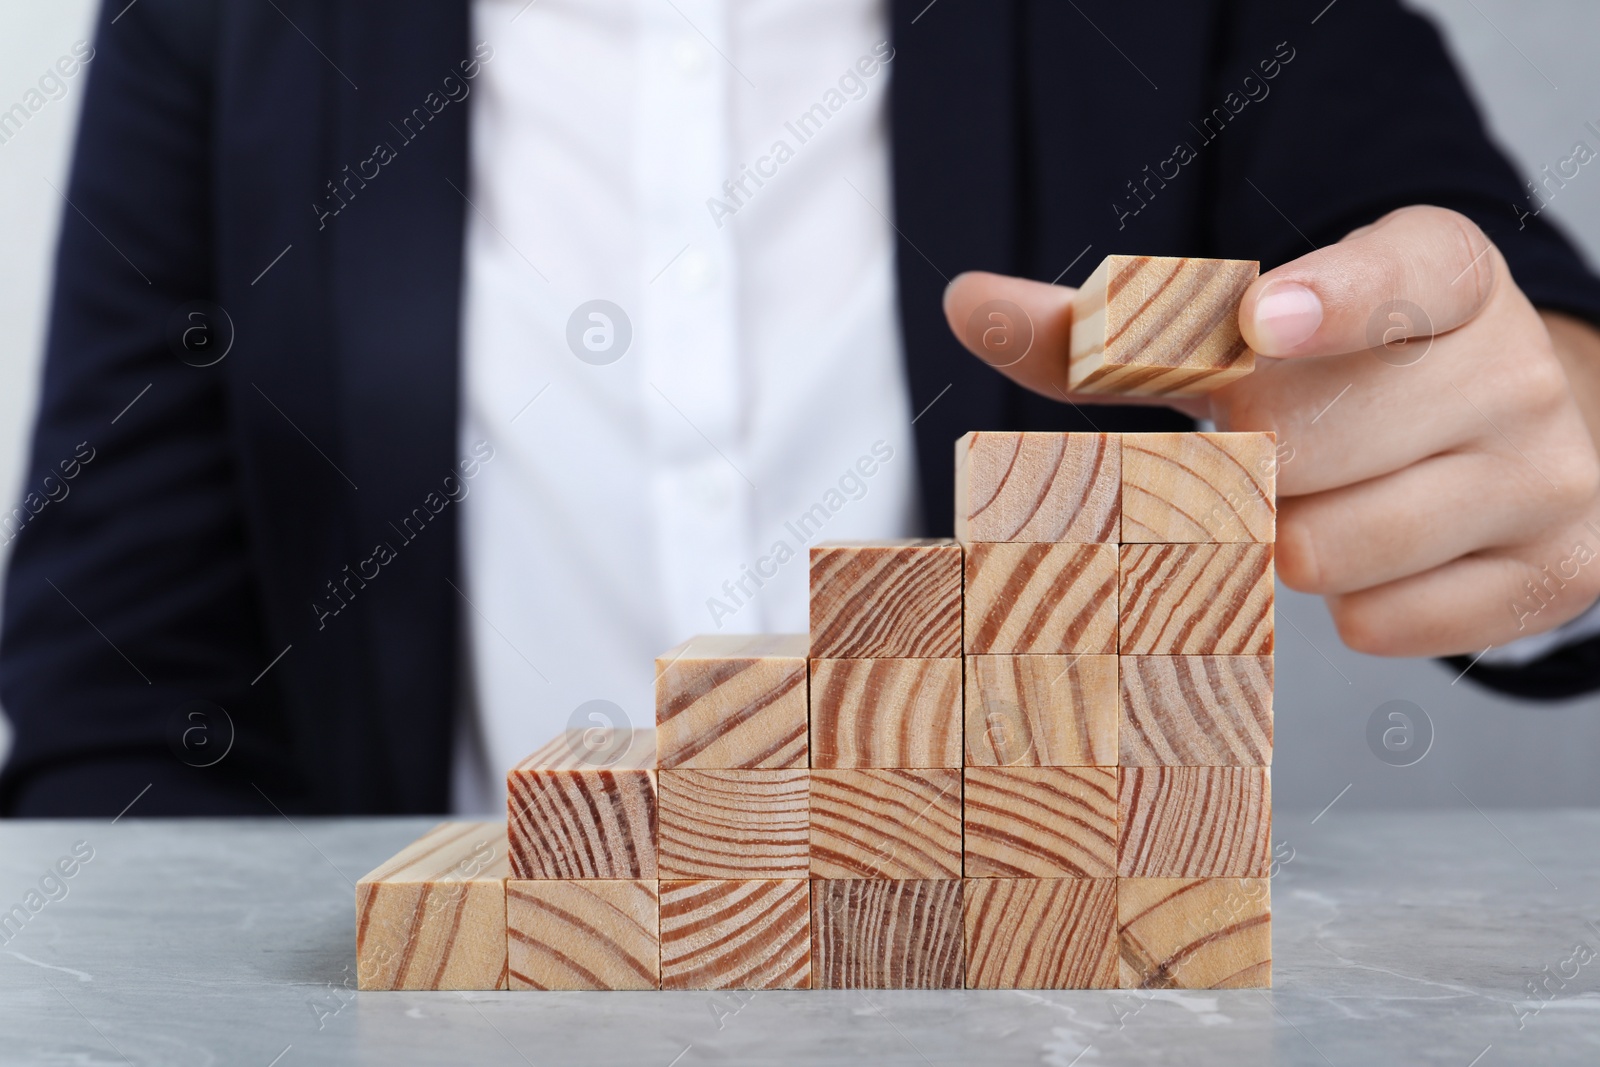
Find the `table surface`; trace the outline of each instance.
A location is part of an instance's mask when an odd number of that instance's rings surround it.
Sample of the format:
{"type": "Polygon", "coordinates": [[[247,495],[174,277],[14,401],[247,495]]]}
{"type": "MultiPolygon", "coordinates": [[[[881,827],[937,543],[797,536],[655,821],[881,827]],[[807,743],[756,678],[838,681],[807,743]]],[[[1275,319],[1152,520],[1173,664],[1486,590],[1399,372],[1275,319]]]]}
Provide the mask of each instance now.
{"type": "Polygon", "coordinates": [[[432,825],[417,819],[289,819],[233,821],[53,821],[0,823],[0,909],[37,907],[20,929],[0,932],[0,1063],[301,1065],[358,1063],[601,1064],[689,1067],[699,1064],[1080,1064],[1439,1064],[1454,1067],[1600,1062],[1600,811],[1480,812],[1278,814],[1275,829],[1280,870],[1274,882],[1276,988],[1269,991],[1046,992],[500,993],[353,992],[353,881],[432,825]],[[45,878],[75,848],[93,856],[68,879],[45,878]]]}

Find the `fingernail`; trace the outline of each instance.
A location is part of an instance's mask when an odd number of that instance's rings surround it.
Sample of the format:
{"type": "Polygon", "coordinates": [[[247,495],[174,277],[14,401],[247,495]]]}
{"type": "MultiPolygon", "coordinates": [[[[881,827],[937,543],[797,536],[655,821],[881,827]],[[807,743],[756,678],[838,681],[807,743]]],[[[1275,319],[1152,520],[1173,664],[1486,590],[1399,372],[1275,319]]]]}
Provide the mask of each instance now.
{"type": "Polygon", "coordinates": [[[1309,338],[1322,323],[1323,307],[1315,291],[1292,281],[1271,284],[1257,303],[1254,316],[1254,329],[1258,339],[1258,351],[1264,355],[1277,355],[1289,352],[1309,338]]]}

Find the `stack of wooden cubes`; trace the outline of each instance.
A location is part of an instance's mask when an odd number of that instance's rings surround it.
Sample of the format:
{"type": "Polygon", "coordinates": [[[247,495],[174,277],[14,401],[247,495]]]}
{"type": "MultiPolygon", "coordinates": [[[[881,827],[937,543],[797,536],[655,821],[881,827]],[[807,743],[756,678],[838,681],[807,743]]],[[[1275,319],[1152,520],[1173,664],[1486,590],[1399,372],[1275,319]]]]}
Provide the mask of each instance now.
{"type": "MultiPolygon", "coordinates": [[[[956,443],[956,539],[822,544],[810,552],[810,635],[695,636],[656,660],[656,730],[581,730],[558,737],[508,775],[508,826],[446,824],[361,881],[357,895],[361,988],[653,989],[1242,987],[1270,985],[1270,795],[1276,446],[1270,433],[970,433],[956,443]]],[[[1072,341],[1075,388],[1189,394],[1237,377],[1248,358],[1231,315],[1255,264],[1110,257],[1080,293],[1072,341]]]]}
{"type": "Polygon", "coordinates": [[[819,988],[959,988],[963,985],[961,740],[962,734],[962,550],[952,540],[820,545],[810,552],[811,858],[814,985],[819,988]]]}
{"type": "Polygon", "coordinates": [[[1270,979],[1269,863],[1272,640],[1273,438],[1268,434],[984,434],[969,434],[958,443],[958,532],[965,548],[966,766],[964,773],[968,985],[975,987],[1111,987],[1261,985],[1270,979]]]}
{"type": "Polygon", "coordinates": [[[810,905],[807,834],[808,780],[805,638],[798,636],[711,636],[692,639],[658,658],[656,690],[660,767],[659,775],[662,987],[667,989],[808,988],[811,980],[810,905]]]}
{"type": "Polygon", "coordinates": [[[506,888],[507,987],[514,989],[651,989],[660,987],[657,777],[654,731],[602,730],[562,734],[509,772],[506,838],[511,872],[506,888]]]}

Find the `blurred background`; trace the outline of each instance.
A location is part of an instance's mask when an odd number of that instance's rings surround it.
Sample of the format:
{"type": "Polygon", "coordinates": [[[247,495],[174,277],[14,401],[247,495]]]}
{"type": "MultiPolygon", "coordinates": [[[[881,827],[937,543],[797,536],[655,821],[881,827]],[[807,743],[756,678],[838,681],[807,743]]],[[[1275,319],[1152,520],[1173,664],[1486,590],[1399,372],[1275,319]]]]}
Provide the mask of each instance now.
{"type": "MultiPolygon", "coordinates": [[[[1342,647],[1321,600],[1279,590],[1274,794],[1277,807],[1318,813],[1325,808],[1600,805],[1600,696],[1552,705],[1523,704],[1486,694],[1437,663],[1366,658],[1342,647]],[[1380,729],[1410,730],[1409,744],[1397,752],[1368,742],[1375,716],[1380,729]]],[[[1494,135],[1528,177],[1570,155],[1576,141],[1600,146],[1600,100],[1600,67],[1592,53],[1600,35],[1600,4],[1592,0],[1411,0],[1440,25],[1472,87],[1494,135]]],[[[17,130],[0,129],[0,413],[0,500],[17,500],[37,385],[56,228],[66,202],[61,198],[84,76],[79,75],[17,130]]],[[[11,1],[0,7],[0,110],[19,100],[73,44],[90,36],[93,0],[52,0],[48,4],[11,1]]],[[[1582,174],[1550,202],[1546,212],[1583,248],[1591,264],[1600,263],[1600,188],[1590,188],[1582,174]]],[[[8,731],[0,721],[0,756],[6,749],[8,731]]]]}

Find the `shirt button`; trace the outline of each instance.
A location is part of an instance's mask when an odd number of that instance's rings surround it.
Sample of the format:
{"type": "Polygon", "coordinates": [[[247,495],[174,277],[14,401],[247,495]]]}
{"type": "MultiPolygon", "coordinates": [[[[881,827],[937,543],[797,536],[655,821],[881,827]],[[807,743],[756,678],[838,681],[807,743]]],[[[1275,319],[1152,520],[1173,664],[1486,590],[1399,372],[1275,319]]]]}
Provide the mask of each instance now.
{"type": "Polygon", "coordinates": [[[673,61],[681,75],[686,78],[696,78],[705,72],[707,65],[705,49],[701,43],[690,39],[681,39],[672,47],[672,55],[673,61]]]}
{"type": "Polygon", "coordinates": [[[700,294],[709,290],[716,280],[717,272],[716,267],[709,256],[697,249],[693,249],[682,257],[680,271],[680,283],[684,291],[691,294],[700,294]]]}
{"type": "Polygon", "coordinates": [[[692,477],[693,492],[704,509],[710,512],[724,511],[731,503],[731,495],[724,479],[715,472],[702,472],[692,477]]]}
{"type": "Polygon", "coordinates": [[[724,486],[717,484],[707,487],[705,494],[705,504],[708,511],[717,512],[725,511],[731,505],[731,495],[724,486]]]}

